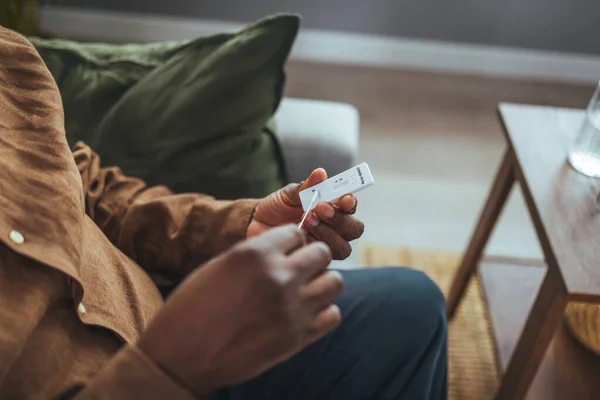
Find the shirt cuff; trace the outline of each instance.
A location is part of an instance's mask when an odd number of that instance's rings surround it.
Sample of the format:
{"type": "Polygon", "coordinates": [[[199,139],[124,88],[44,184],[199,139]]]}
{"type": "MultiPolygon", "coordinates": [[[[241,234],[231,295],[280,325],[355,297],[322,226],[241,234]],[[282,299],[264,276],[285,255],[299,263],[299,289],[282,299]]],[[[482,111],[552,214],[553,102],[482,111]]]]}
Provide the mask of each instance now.
{"type": "Polygon", "coordinates": [[[247,230],[255,209],[259,201],[255,199],[243,199],[234,201],[232,205],[233,209],[228,220],[227,225],[225,229],[228,234],[231,244],[241,241],[247,238],[247,230]]]}
{"type": "Polygon", "coordinates": [[[191,400],[195,399],[191,392],[170,377],[139,349],[132,345],[128,345],[118,352],[108,365],[91,381],[79,395],[76,399],[108,399],[117,400],[121,399],[170,400],[174,399],[191,400]]]}

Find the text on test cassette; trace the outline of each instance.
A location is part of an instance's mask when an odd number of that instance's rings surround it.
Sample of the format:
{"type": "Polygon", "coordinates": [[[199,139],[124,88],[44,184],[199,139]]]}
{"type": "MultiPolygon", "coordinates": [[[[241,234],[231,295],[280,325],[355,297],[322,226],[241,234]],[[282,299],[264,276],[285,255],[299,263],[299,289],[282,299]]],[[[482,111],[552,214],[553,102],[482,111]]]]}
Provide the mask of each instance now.
{"type": "Polygon", "coordinates": [[[308,211],[314,209],[319,202],[330,202],[338,199],[348,194],[352,194],[371,186],[375,183],[367,163],[362,163],[322,182],[304,190],[299,194],[304,211],[308,211]],[[316,191],[319,191],[318,199],[310,205],[316,191]]]}

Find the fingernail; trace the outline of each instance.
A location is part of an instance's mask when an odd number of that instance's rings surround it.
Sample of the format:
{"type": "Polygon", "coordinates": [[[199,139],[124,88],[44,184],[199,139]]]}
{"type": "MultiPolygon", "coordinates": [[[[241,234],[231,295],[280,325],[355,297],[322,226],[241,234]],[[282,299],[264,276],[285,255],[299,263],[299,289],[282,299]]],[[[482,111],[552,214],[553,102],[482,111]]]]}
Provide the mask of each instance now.
{"type": "Polygon", "coordinates": [[[329,204],[325,203],[322,209],[322,213],[325,218],[331,218],[334,216],[335,212],[334,208],[329,204]]]}
{"type": "Polygon", "coordinates": [[[307,218],[307,219],[306,223],[311,227],[316,227],[320,222],[319,218],[313,213],[311,213],[307,218]]]}
{"type": "Polygon", "coordinates": [[[356,205],[356,201],[357,201],[355,197],[351,195],[348,195],[348,196],[351,200],[351,204],[350,209],[354,208],[356,205]]]}

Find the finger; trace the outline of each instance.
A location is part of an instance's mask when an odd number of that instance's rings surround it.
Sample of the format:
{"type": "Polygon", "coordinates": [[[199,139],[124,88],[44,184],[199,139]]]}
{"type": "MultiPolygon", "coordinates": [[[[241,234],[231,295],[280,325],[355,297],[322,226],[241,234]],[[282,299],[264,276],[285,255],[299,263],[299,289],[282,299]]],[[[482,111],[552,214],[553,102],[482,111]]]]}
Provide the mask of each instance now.
{"type": "Polygon", "coordinates": [[[344,282],[343,278],[340,272],[333,270],[329,270],[322,273],[304,287],[302,289],[302,294],[310,309],[316,312],[321,311],[332,303],[334,299],[338,297],[343,290],[344,282]]]}
{"type": "Polygon", "coordinates": [[[280,191],[283,202],[288,205],[293,206],[300,206],[301,204],[299,193],[304,190],[315,185],[324,181],[327,179],[327,175],[326,171],[322,168],[318,168],[313,171],[307,179],[299,184],[290,184],[285,187],[280,191]]]}
{"type": "Polygon", "coordinates": [[[309,227],[314,227],[320,224],[321,222],[319,218],[315,213],[314,211],[308,211],[306,217],[307,218],[301,217],[304,219],[304,223],[302,226],[303,229],[307,231],[309,227]]]}
{"type": "Polygon", "coordinates": [[[329,203],[320,203],[315,210],[316,214],[322,222],[330,226],[341,236],[347,241],[354,240],[362,236],[364,230],[364,226],[363,222],[351,215],[335,207],[329,203]]]}
{"type": "Polygon", "coordinates": [[[308,232],[307,233],[307,243],[310,244],[316,242],[321,242],[321,240],[320,240],[313,235],[312,233],[308,232]]]}
{"type": "Polygon", "coordinates": [[[307,344],[309,344],[316,341],[334,329],[340,324],[342,317],[340,308],[336,304],[332,304],[318,313],[314,321],[314,325],[309,330],[307,340],[307,344]]]}
{"type": "Polygon", "coordinates": [[[338,260],[345,259],[351,254],[352,249],[348,241],[339,234],[331,227],[325,224],[321,224],[312,228],[308,228],[309,232],[315,237],[329,246],[333,255],[333,258],[338,260]]]}
{"type": "Polygon", "coordinates": [[[301,230],[298,230],[296,225],[290,224],[268,230],[267,232],[248,240],[248,243],[252,243],[268,252],[275,250],[285,254],[287,254],[303,246],[306,241],[306,233],[301,230]]]}
{"type": "Polygon", "coordinates": [[[297,250],[289,256],[287,262],[289,267],[293,269],[299,279],[306,281],[310,281],[315,276],[319,274],[325,270],[331,262],[332,256],[331,251],[327,245],[321,242],[315,242],[297,250]]]}
{"type": "Polygon", "coordinates": [[[305,181],[300,184],[298,188],[298,192],[304,190],[324,181],[328,178],[327,172],[322,168],[316,168],[305,181]]]}
{"type": "Polygon", "coordinates": [[[340,199],[336,200],[333,204],[343,211],[349,214],[353,214],[356,212],[358,200],[357,199],[354,195],[350,194],[344,196],[340,199]]]}

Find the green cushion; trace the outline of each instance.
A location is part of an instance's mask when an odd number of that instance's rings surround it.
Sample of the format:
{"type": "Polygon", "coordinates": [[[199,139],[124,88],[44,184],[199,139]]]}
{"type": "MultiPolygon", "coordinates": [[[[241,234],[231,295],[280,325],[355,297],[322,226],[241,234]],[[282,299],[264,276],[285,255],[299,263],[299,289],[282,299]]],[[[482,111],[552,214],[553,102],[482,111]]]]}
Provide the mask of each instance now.
{"type": "Polygon", "coordinates": [[[277,140],[269,123],[281,99],[285,78],[283,68],[298,30],[299,18],[292,15],[277,15],[264,19],[242,31],[175,43],[114,45],[77,43],[68,41],[31,39],[57,81],[63,97],[67,135],[70,145],[81,139],[99,153],[105,165],[117,165],[127,174],[142,178],[152,185],[165,184],[177,192],[202,192],[221,198],[261,197],[281,187],[285,182],[285,173],[277,140]]]}

